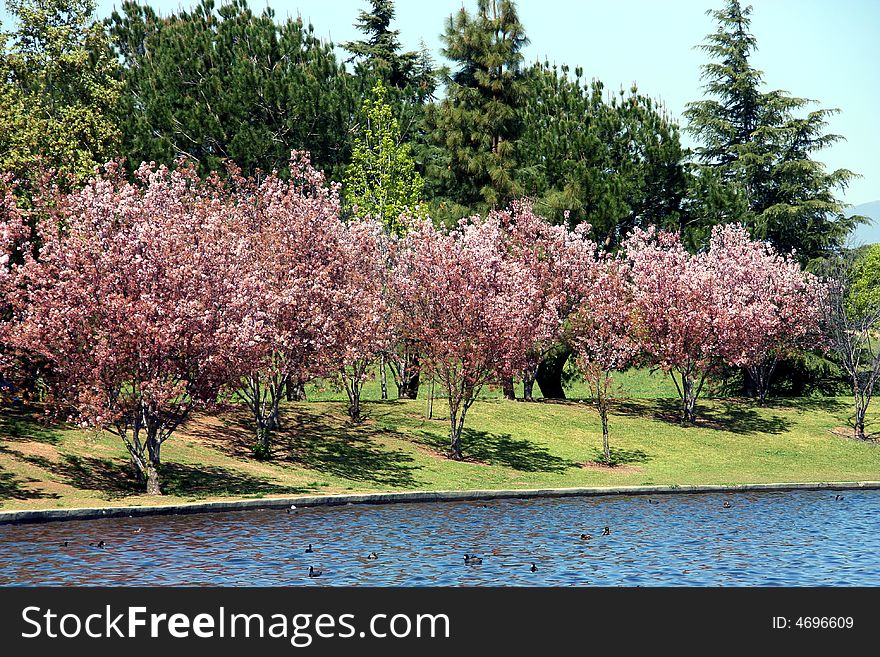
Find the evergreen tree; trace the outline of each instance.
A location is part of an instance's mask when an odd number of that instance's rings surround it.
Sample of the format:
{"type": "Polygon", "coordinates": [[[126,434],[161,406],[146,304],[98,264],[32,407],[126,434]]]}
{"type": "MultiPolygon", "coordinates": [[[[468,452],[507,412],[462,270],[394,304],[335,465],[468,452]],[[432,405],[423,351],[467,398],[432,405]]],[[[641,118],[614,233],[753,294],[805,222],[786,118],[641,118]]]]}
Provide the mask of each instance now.
{"type": "Polygon", "coordinates": [[[124,1],[121,12],[114,12],[109,22],[114,45],[123,63],[124,92],[120,116],[124,137],[124,151],[133,164],[151,160],[166,163],[184,155],[211,169],[219,169],[221,159],[233,159],[248,175],[257,169],[286,171],[291,149],[310,151],[316,166],[338,176],[349,156],[348,128],[357,109],[355,85],[333,53],[333,45],[322,41],[299,18],[277,23],[271,8],[255,16],[245,0],[232,0],[215,9],[214,0],[202,0],[191,10],[161,18],[148,6],[124,1]]]}
{"type": "Polygon", "coordinates": [[[117,65],[109,50],[107,37],[101,25],[93,22],[94,4],[93,0],[7,0],[7,10],[18,20],[15,33],[0,35],[0,73],[3,83],[0,93],[0,171],[14,173],[19,180],[19,192],[25,194],[41,166],[55,168],[64,179],[80,180],[92,174],[95,166],[104,163],[115,154],[119,137],[113,114],[119,99],[119,85],[115,78],[117,65]]]}
{"type": "Polygon", "coordinates": [[[356,61],[372,74],[398,89],[418,88],[417,65],[419,61],[419,53],[412,51],[402,53],[398,30],[389,29],[395,15],[394,0],[370,0],[371,11],[361,10],[354,26],[366,36],[364,40],[347,42],[342,46],[353,55],[348,61],[356,61]]]}
{"type": "Polygon", "coordinates": [[[523,128],[520,113],[526,90],[521,51],[528,41],[512,0],[478,0],[478,10],[473,16],[463,8],[456,14],[449,17],[443,39],[443,53],[457,68],[446,80],[447,96],[429,112],[429,124],[433,130],[433,141],[440,149],[430,171],[437,179],[438,191],[450,201],[454,214],[461,208],[470,211],[480,211],[505,205],[522,192],[518,179],[519,156],[518,144],[523,128]]]}
{"type": "Polygon", "coordinates": [[[754,236],[769,240],[781,253],[796,249],[802,263],[809,263],[841,245],[859,218],[846,218],[843,213],[844,205],[834,194],[844,189],[855,174],[845,169],[828,172],[822,163],[812,159],[812,155],[843,137],[825,132],[829,117],[839,110],[831,109],[805,110],[814,101],[791,96],[782,90],[764,91],[763,74],[751,65],[750,58],[758,44],[750,31],[751,7],[741,5],[740,0],[727,0],[724,9],[708,12],[718,22],[718,29],[700,47],[713,61],[703,66],[704,88],[709,98],[689,104],[685,112],[689,130],[702,145],[696,151],[699,176],[706,176],[703,186],[713,187],[713,182],[720,180],[733,196],[741,196],[748,208],[743,219],[754,236]]]}
{"type": "Polygon", "coordinates": [[[387,101],[387,89],[378,81],[372,92],[373,97],[366,100],[362,106],[366,122],[362,131],[354,140],[352,161],[346,168],[344,183],[344,198],[346,209],[360,217],[370,217],[384,224],[392,234],[402,235],[407,227],[399,222],[402,213],[419,214],[421,210],[422,178],[415,169],[409,145],[401,141],[400,128],[387,101]]]}
{"type": "Polygon", "coordinates": [[[558,66],[534,64],[528,71],[528,94],[522,110],[524,130],[520,148],[524,191],[535,199],[536,209],[553,222],[561,223],[566,215],[570,223],[589,223],[598,242],[608,248],[615,248],[630,229],[636,226],[660,225],[677,230],[684,225],[683,201],[686,194],[687,180],[684,164],[686,153],[680,143],[678,127],[656,101],[638,92],[636,87],[605,98],[602,82],[585,83],[581,67],[575,67],[573,78],[567,65],[558,66]]]}

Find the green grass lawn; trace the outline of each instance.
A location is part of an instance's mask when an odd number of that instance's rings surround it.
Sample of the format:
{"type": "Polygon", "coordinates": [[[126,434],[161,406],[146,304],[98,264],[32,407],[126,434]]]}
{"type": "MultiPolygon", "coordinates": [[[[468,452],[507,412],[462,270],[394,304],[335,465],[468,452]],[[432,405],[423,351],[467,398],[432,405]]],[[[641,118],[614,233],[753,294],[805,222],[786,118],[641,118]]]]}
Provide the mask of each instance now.
{"type": "Polygon", "coordinates": [[[616,380],[625,391],[610,417],[613,468],[593,464],[602,455],[599,420],[583,386],[575,383],[568,402],[513,402],[501,399],[498,390],[488,390],[469,412],[463,443],[465,462],[454,462],[445,457],[449,431],[445,398],[434,399],[432,420],[426,418],[428,386],[423,386],[418,401],[380,401],[378,381],[369,381],[365,391],[365,421],[355,426],[346,421],[344,395],[326,384],[308,386],[309,401],[286,405],[272,461],[257,461],[250,457],[251,436],[246,414],[233,410],[221,414],[196,416],[163,446],[163,497],[159,500],[141,495],[127,468],[127,453],[116,436],[45,424],[33,410],[7,410],[0,413],[0,509],[169,503],[219,498],[396,490],[560,487],[659,484],[717,484],[880,479],[880,452],[874,444],[859,443],[841,435],[852,409],[847,398],[814,398],[778,401],[762,409],[744,400],[706,399],[698,404],[700,418],[696,426],[680,427],[674,387],[662,373],[639,370],[622,374],[616,380]]]}

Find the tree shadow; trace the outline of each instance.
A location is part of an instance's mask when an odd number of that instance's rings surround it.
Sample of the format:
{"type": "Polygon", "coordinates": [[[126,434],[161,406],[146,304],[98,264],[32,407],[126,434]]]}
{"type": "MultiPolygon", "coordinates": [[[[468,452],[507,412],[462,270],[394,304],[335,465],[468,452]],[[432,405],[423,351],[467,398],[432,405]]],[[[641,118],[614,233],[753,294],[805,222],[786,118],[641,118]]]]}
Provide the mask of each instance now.
{"type": "Polygon", "coordinates": [[[600,448],[594,448],[591,450],[593,455],[591,462],[616,467],[644,463],[650,460],[650,456],[641,449],[630,450],[621,448],[610,447],[610,462],[606,463],[604,459],[604,451],[600,448]]]}
{"type": "Polygon", "coordinates": [[[23,487],[24,484],[38,482],[38,480],[27,477],[21,477],[12,473],[6,472],[0,469],[0,500],[14,499],[18,500],[41,499],[57,499],[61,496],[57,494],[23,487]]]}
{"type": "Polygon", "coordinates": [[[30,406],[11,406],[0,409],[0,439],[11,441],[32,441],[55,445],[60,442],[61,436],[58,428],[51,424],[48,417],[38,408],[30,406]]]}
{"type": "Polygon", "coordinates": [[[688,425],[682,425],[681,418],[680,401],[675,399],[658,399],[654,400],[630,400],[617,402],[612,411],[621,415],[641,418],[648,417],[669,424],[680,426],[690,426],[728,432],[743,435],[766,434],[780,434],[788,432],[793,427],[793,421],[776,414],[769,417],[763,416],[756,408],[748,407],[745,402],[727,401],[718,400],[714,406],[697,406],[697,417],[695,423],[688,425]]]}
{"type": "MultiPolygon", "coordinates": [[[[178,463],[162,463],[159,468],[161,486],[164,493],[178,496],[201,497],[233,495],[270,494],[299,494],[309,492],[314,489],[306,487],[278,485],[253,476],[214,466],[200,466],[196,467],[178,463]]],[[[61,461],[53,461],[44,457],[14,452],[17,458],[38,466],[60,478],[65,483],[80,490],[94,490],[111,499],[144,494],[144,485],[138,482],[129,466],[109,459],[63,455],[61,461]]]]}
{"type": "MultiPolygon", "coordinates": [[[[577,464],[551,454],[547,449],[526,439],[513,438],[510,434],[498,434],[465,428],[462,433],[461,445],[463,460],[507,467],[524,472],[546,472],[561,473],[577,464]]],[[[423,431],[424,442],[433,448],[445,454],[449,453],[448,436],[439,437],[435,434],[423,431]]]]}
{"type": "MultiPolygon", "coordinates": [[[[407,436],[388,430],[379,429],[367,418],[356,424],[325,411],[312,412],[303,408],[286,407],[281,418],[281,425],[272,435],[272,460],[276,465],[293,464],[319,472],[352,480],[392,487],[417,487],[421,482],[413,476],[421,466],[414,465],[415,459],[403,450],[391,450],[376,444],[375,439],[384,435],[406,440],[407,436]]],[[[227,453],[242,459],[252,459],[254,440],[250,417],[246,412],[238,411],[225,416],[222,426],[213,427],[194,426],[188,429],[190,434],[219,446],[227,453]]],[[[316,406],[325,402],[310,402],[316,406]]]]}
{"type": "Polygon", "coordinates": [[[414,478],[414,472],[421,467],[413,465],[415,458],[400,449],[391,450],[376,446],[372,439],[383,433],[394,435],[386,430],[378,432],[365,422],[355,425],[336,424],[324,416],[301,412],[288,420],[287,427],[278,432],[277,441],[287,460],[310,469],[356,481],[364,481],[394,487],[416,487],[420,482],[414,478]]]}

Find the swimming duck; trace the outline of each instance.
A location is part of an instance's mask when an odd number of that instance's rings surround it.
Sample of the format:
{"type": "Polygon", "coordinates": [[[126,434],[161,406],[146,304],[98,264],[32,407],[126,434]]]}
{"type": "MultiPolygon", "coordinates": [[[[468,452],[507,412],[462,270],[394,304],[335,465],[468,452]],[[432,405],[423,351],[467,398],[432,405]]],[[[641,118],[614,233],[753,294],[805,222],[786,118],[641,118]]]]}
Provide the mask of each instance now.
{"type": "Polygon", "coordinates": [[[96,547],[101,549],[105,548],[106,545],[104,540],[100,540],[100,541],[93,543],[88,544],[93,547],[96,547]]]}
{"type": "Polygon", "coordinates": [[[62,547],[69,547],[69,541],[64,541],[62,547]]]}
{"type": "Polygon", "coordinates": [[[133,531],[134,534],[138,534],[142,533],[143,529],[140,527],[133,531]]]}
{"type": "Polygon", "coordinates": [[[472,555],[464,554],[464,561],[465,565],[478,565],[482,564],[482,558],[472,555]]]}
{"type": "Polygon", "coordinates": [[[378,558],[378,554],[375,552],[371,552],[367,557],[368,560],[377,560],[378,558]]]}
{"type": "Polygon", "coordinates": [[[535,563],[532,563],[530,568],[530,572],[536,572],[537,570],[535,563]]]}
{"type": "Polygon", "coordinates": [[[837,494],[835,498],[836,501],[840,501],[844,499],[842,495],[838,494],[837,494]]]}
{"type": "Polygon", "coordinates": [[[722,506],[726,509],[731,508],[732,508],[732,506],[729,502],[725,501],[722,506]]]}
{"type": "Polygon", "coordinates": [[[590,534],[583,533],[580,535],[580,539],[583,540],[590,540],[594,537],[590,534]]]}
{"type": "Polygon", "coordinates": [[[659,501],[651,498],[648,499],[649,504],[659,504],[659,501]]]}
{"type": "Polygon", "coordinates": [[[294,514],[297,512],[297,508],[295,505],[291,505],[290,507],[286,509],[286,513],[289,514],[294,514]]]}
{"type": "Polygon", "coordinates": [[[309,566],[309,571],[308,576],[312,578],[319,577],[322,575],[323,571],[321,570],[314,569],[314,567],[313,566],[309,566]]]}
{"type": "Polygon", "coordinates": [[[607,536],[611,534],[610,527],[607,525],[606,525],[603,530],[603,536],[607,536]]]}
{"type": "Polygon", "coordinates": [[[307,553],[313,553],[312,544],[309,544],[305,551],[307,553]]]}

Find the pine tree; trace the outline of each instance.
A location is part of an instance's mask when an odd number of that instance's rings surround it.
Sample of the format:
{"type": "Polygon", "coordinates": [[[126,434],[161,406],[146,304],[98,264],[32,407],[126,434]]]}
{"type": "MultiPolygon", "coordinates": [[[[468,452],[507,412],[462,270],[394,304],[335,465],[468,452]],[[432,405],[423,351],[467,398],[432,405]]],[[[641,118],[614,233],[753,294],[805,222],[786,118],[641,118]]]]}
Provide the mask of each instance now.
{"type": "Polygon", "coordinates": [[[561,223],[567,215],[570,224],[589,223],[597,240],[609,249],[615,248],[630,229],[636,226],[660,225],[677,229],[684,223],[682,206],[687,186],[684,163],[686,153],[680,143],[678,126],[655,100],[639,92],[634,84],[630,91],[607,96],[601,81],[585,82],[582,68],[559,67],[545,63],[532,65],[527,71],[528,93],[522,111],[524,131],[520,147],[524,192],[535,199],[536,208],[553,223],[561,223]]]}
{"type": "Polygon", "coordinates": [[[347,42],[342,46],[353,55],[348,61],[356,61],[372,74],[378,77],[397,89],[418,88],[417,71],[419,53],[412,51],[402,53],[398,30],[389,29],[395,15],[394,0],[370,0],[371,11],[361,10],[354,26],[366,36],[364,40],[347,42]]]}
{"type": "Polygon", "coordinates": [[[705,184],[718,193],[718,187],[711,184],[711,178],[719,179],[733,196],[742,196],[748,209],[743,218],[754,236],[767,239],[783,254],[795,248],[802,263],[809,263],[841,245],[859,219],[844,217],[844,204],[834,194],[846,187],[855,174],[842,168],[828,173],[822,163],[812,159],[813,154],[843,138],[826,132],[828,118],[839,111],[835,109],[805,110],[814,101],[791,96],[782,90],[764,91],[763,73],[751,66],[750,59],[758,44],[750,31],[751,7],[741,5],[739,0],[728,0],[723,9],[708,12],[718,22],[718,28],[700,47],[713,61],[703,66],[704,88],[709,98],[690,103],[685,112],[689,130],[702,145],[697,149],[697,175],[707,176],[705,184]]]}
{"type": "Polygon", "coordinates": [[[518,144],[523,128],[519,110],[523,103],[526,89],[521,51],[528,41],[512,0],[478,0],[478,10],[473,16],[463,8],[456,14],[449,17],[443,39],[445,46],[442,52],[457,68],[446,81],[447,97],[428,114],[435,144],[442,150],[442,158],[435,162],[431,172],[437,177],[441,193],[452,203],[471,211],[480,211],[505,205],[522,191],[518,178],[519,157],[518,144]]]}
{"type": "Polygon", "coordinates": [[[285,171],[292,149],[309,151],[316,166],[338,177],[350,155],[349,125],[357,110],[357,90],[354,81],[334,55],[333,44],[318,39],[313,28],[297,18],[278,23],[269,7],[256,16],[244,0],[232,0],[215,9],[214,0],[201,0],[193,9],[161,18],[148,6],[128,1],[108,20],[115,47],[123,65],[124,91],[119,119],[123,129],[124,152],[135,166],[143,160],[167,163],[184,155],[211,169],[222,168],[221,159],[233,159],[248,175],[257,169],[285,171]]]}

